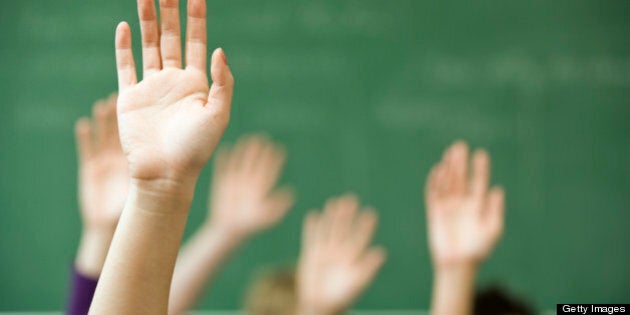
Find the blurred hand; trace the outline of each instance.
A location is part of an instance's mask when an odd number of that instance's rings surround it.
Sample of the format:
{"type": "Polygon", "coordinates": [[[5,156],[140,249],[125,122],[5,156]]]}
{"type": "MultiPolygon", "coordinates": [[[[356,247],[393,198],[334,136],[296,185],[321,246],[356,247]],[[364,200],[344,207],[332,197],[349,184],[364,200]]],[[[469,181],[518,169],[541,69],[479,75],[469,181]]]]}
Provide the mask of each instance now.
{"type": "Polygon", "coordinates": [[[280,176],[286,158],[284,150],[279,146],[263,136],[255,135],[242,138],[231,149],[225,148],[220,148],[216,157],[214,174],[209,205],[210,219],[207,223],[209,227],[238,238],[250,236],[275,225],[284,217],[294,202],[293,193],[288,188],[274,189],[280,176]]]}
{"type": "Polygon", "coordinates": [[[488,191],[490,172],[490,163],[488,155],[484,150],[477,150],[472,159],[472,170],[469,175],[469,157],[468,148],[465,142],[455,142],[445,153],[441,162],[432,169],[428,177],[425,194],[427,210],[429,241],[434,262],[437,266],[450,264],[469,263],[476,264],[481,262],[487,257],[502,234],[504,215],[504,194],[502,188],[496,187],[488,191]]]}
{"type": "Polygon", "coordinates": [[[114,230],[125,204],[129,184],[128,167],[127,161],[122,151],[119,138],[116,114],[116,94],[112,94],[106,99],[97,101],[93,107],[93,119],[82,118],[77,121],[75,131],[79,163],[79,199],[83,223],[86,228],[104,228],[110,230],[114,230]]]}
{"type": "Polygon", "coordinates": [[[303,232],[302,250],[297,273],[299,305],[299,314],[307,314],[320,315],[337,314],[347,309],[354,301],[368,286],[385,260],[385,254],[383,249],[369,246],[378,220],[373,210],[358,211],[359,205],[357,198],[353,194],[331,199],[326,204],[323,214],[310,213],[305,221],[303,232]]]}
{"type": "Polygon", "coordinates": [[[173,187],[178,187],[184,179],[196,178],[214,150],[228,122],[234,81],[224,53],[220,48],[214,51],[211,62],[211,76],[214,83],[209,87],[206,66],[206,9],[204,0],[188,0],[188,9],[185,65],[182,69],[179,15],[179,5],[177,0],[160,0],[160,30],[153,0],[138,0],[138,9],[142,34],[143,80],[137,83],[129,25],[122,21],[116,31],[116,58],[120,94],[118,100],[118,115],[122,146],[130,166],[130,175],[133,180],[157,180],[162,183],[174,183],[173,187]]]}

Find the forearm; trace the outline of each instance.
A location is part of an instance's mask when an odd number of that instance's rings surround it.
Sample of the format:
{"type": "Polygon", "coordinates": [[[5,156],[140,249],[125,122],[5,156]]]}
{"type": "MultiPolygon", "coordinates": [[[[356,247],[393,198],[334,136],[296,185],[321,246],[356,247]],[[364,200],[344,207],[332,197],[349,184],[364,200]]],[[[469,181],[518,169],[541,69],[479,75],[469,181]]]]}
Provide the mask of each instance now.
{"type": "Polygon", "coordinates": [[[113,239],[107,259],[96,291],[90,314],[166,314],[171,277],[185,225],[194,187],[194,181],[186,183],[165,181],[147,184],[133,183],[129,193],[128,199],[113,239]]]}
{"type": "Polygon", "coordinates": [[[431,311],[431,315],[468,315],[472,314],[475,281],[477,270],[476,265],[471,263],[463,263],[444,266],[436,266],[434,270],[434,276],[433,293],[431,311]]]}
{"type": "Polygon", "coordinates": [[[186,244],[180,254],[176,264],[173,279],[169,301],[169,315],[176,315],[184,314],[190,310],[196,303],[211,280],[218,272],[222,265],[241,244],[245,241],[245,237],[235,236],[209,226],[202,226],[186,244]]]}
{"type": "Polygon", "coordinates": [[[115,228],[100,228],[84,227],[75,260],[75,268],[81,275],[96,279],[99,278],[112,240],[115,228]]]}

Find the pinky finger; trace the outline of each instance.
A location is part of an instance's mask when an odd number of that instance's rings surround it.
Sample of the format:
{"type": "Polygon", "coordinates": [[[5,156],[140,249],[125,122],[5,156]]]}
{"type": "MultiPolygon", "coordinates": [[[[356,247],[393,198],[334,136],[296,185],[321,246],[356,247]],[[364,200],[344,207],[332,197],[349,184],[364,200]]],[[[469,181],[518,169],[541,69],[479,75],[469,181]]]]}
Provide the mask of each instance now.
{"type": "Polygon", "coordinates": [[[137,83],[135,64],[132,50],[131,39],[131,33],[129,25],[125,22],[118,23],[116,30],[115,40],[116,58],[116,62],[118,78],[119,90],[121,92],[125,89],[137,83]]]}
{"type": "Polygon", "coordinates": [[[76,139],[77,151],[79,158],[79,162],[87,160],[91,158],[93,149],[92,134],[92,127],[89,119],[84,117],[80,119],[76,122],[75,129],[75,135],[76,139]]]}
{"type": "Polygon", "coordinates": [[[357,282],[362,286],[364,290],[374,278],[386,259],[386,251],[381,247],[373,247],[368,250],[364,255],[360,263],[359,267],[361,271],[361,279],[357,282]]]}
{"type": "Polygon", "coordinates": [[[490,229],[495,237],[498,238],[502,234],[504,226],[505,206],[505,194],[503,189],[499,187],[494,187],[489,193],[487,199],[487,211],[486,215],[490,229]]]}
{"type": "Polygon", "coordinates": [[[303,224],[302,235],[302,246],[303,250],[307,248],[311,248],[315,242],[315,237],[318,231],[317,231],[320,218],[320,214],[313,210],[310,210],[304,220],[303,224]]]}

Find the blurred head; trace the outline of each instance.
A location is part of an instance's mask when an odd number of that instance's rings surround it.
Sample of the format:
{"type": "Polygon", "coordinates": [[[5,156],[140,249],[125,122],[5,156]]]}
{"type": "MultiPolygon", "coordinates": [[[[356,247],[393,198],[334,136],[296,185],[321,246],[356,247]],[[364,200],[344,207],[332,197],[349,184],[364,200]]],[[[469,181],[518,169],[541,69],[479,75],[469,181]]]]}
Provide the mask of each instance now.
{"type": "Polygon", "coordinates": [[[248,292],[245,303],[246,314],[251,315],[294,315],[296,310],[297,302],[296,289],[295,268],[285,267],[265,271],[258,275],[248,292]]]}
{"type": "Polygon", "coordinates": [[[477,292],[475,298],[473,315],[533,315],[534,312],[531,306],[527,303],[514,297],[506,290],[498,286],[492,286],[477,292]]]}

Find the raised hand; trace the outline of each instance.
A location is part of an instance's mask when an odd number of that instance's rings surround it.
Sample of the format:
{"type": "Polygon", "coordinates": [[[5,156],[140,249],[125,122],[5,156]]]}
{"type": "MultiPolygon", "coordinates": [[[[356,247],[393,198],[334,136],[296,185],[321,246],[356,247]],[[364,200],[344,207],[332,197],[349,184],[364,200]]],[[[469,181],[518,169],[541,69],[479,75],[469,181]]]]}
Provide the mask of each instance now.
{"type": "Polygon", "coordinates": [[[479,265],[487,257],[502,234],[503,226],[504,196],[503,189],[496,187],[488,190],[490,174],[490,163],[488,155],[484,150],[477,150],[472,157],[472,170],[469,172],[469,151],[465,142],[456,142],[446,150],[440,163],[433,167],[428,177],[425,189],[429,243],[434,266],[434,281],[432,293],[431,315],[465,315],[472,314],[475,279],[479,265]]]}
{"type": "Polygon", "coordinates": [[[104,228],[114,230],[124,206],[129,185],[128,164],[121,147],[118,130],[116,111],[116,94],[112,94],[106,99],[97,101],[93,107],[93,115],[92,120],[84,117],[77,121],[75,131],[79,164],[79,199],[84,228],[104,228]]]}
{"type": "Polygon", "coordinates": [[[288,188],[276,189],[276,183],[280,176],[286,158],[284,150],[279,146],[263,136],[255,135],[240,139],[232,148],[220,148],[216,156],[209,208],[210,214],[208,222],[209,227],[235,237],[247,237],[270,227],[279,222],[290,208],[294,201],[293,193],[288,188]]]}
{"type": "Polygon", "coordinates": [[[359,212],[359,204],[357,198],[351,194],[337,198],[331,199],[326,203],[324,214],[312,213],[308,215],[303,228],[302,250],[297,271],[299,314],[320,315],[328,315],[339,314],[348,308],[354,301],[368,286],[385,260],[385,254],[383,248],[369,247],[377,222],[376,214],[371,210],[366,210],[359,212]]]}
{"type": "Polygon", "coordinates": [[[502,234],[504,217],[504,194],[502,188],[496,187],[488,189],[490,174],[490,163],[488,155],[484,150],[477,150],[472,157],[472,169],[469,173],[469,154],[467,145],[463,142],[456,142],[445,152],[441,162],[432,169],[428,178],[425,192],[427,211],[429,238],[430,247],[435,264],[471,263],[478,264],[487,257],[502,234]]]}
{"type": "Polygon", "coordinates": [[[112,94],[107,99],[97,101],[93,107],[93,119],[82,118],[77,121],[75,128],[79,169],[79,201],[83,227],[75,264],[76,271],[81,275],[96,279],[100,274],[118,221],[124,207],[129,187],[128,164],[120,145],[116,114],[116,94],[112,94]]]}
{"type": "Polygon", "coordinates": [[[116,29],[116,60],[119,86],[118,119],[122,147],[129,164],[130,186],[128,198],[109,251],[90,311],[91,314],[166,314],[173,271],[199,172],[209,159],[228,124],[234,80],[227,64],[224,52],[220,48],[213,52],[210,70],[213,84],[209,87],[206,69],[206,0],[188,0],[188,8],[185,62],[183,69],[180,42],[179,0],[160,0],[160,26],[153,0],[137,0],[142,35],[143,81],[137,82],[129,25],[123,21],[116,29]]]}
{"type": "Polygon", "coordinates": [[[213,83],[209,88],[206,67],[206,0],[188,0],[188,9],[185,64],[183,69],[180,42],[179,0],[160,0],[160,10],[161,24],[159,29],[154,0],[138,0],[138,10],[142,32],[143,80],[138,83],[131,46],[131,33],[127,23],[121,22],[116,31],[116,56],[119,86],[118,113],[122,146],[129,161],[131,178],[141,180],[165,179],[177,182],[183,177],[196,176],[210,157],[228,122],[234,81],[222,49],[216,49],[212,55],[211,72],[213,83]]]}

